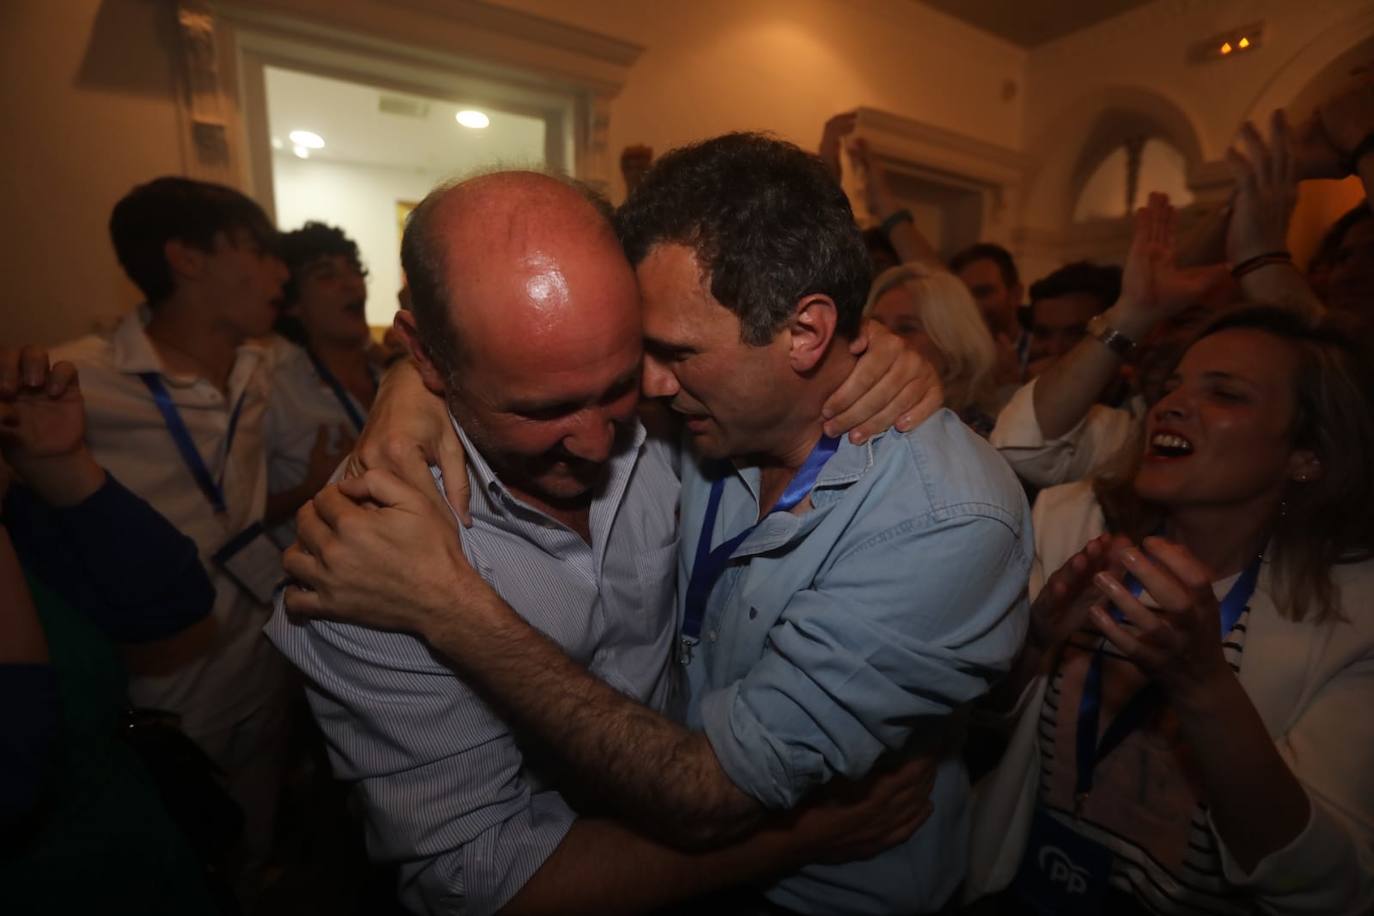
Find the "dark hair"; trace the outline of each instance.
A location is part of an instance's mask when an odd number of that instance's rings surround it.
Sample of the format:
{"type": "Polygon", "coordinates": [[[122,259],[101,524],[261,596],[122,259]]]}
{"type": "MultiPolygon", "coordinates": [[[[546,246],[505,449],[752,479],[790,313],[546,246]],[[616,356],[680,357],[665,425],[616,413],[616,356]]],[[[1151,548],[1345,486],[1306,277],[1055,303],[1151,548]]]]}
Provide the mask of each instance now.
{"type": "MultiPolygon", "coordinates": [[[[348,237],[342,229],[316,221],[308,221],[300,228],[280,235],[277,251],[289,270],[289,277],[283,288],[283,305],[289,307],[297,302],[300,292],[300,280],[305,269],[324,257],[342,256],[366,278],[367,272],[361,261],[357,243],[348,237]]],[[[302,346],[307,346],[307,335],[299,318],[282,311],[273,328],[276,332],[302,346]]]]}
{"type": "Polygon", "coordinates": [[[130,279],[142,292],[151,307],[173,295],[174,283],[164,249],[167,242],[174,239],[204,251],[212,250],[215,237],[221,233],[248,232],[257,243],[270,250],[275,248],[277,234],[269,219],[258,204],[240,192],[225,186],[178,177],[161,177],[133,189],[114,206],[109,223],[109,231],[119,262],[130,279]]]}
{"type": "MultiPolygon", "coordinates": [[[[1295,347],[1299,365],[1294,380],[1295,410],[1289,438],[1295,447],[1312,450],[1323,470],[1316,480],[1290,483],[1284,494],[1282,510],[1272,522],[1271,547],[1265,559],[1273,564],[1276,607],[1283,616],[1300,622],[1311,608],[1318,623],[1339,614],[1330,570],[1336,564],[1366,559],[1374,554],[1374,477],[1368,470],[1374,462],[1374,374],[1367,331],[1344,317],[1331,314],[1317,321],[1284,309],[1254,306],[1226,312],[1206,327],[1192,343],[1226,330],[1249,329],[1264,332],[1295,347]]],[[[1138,441],[1093,485],[1109,527],[1137,540],[1158,531],[1164,517],[1164,508],[1139,498],[1132,485],[1143,455],[1143,442],[1138,441]]]]}
{"type": "Polygon", "coordinates": [[[994,243],[980,242],[963,249],[951,258],[949,264],[951,271],[957,274],[970,264],[982,260],[990,260],[997,264],[1005,286],[1009,289],[1019,284],[1020,277],[1012,255],[1007,249],[994,243]]]}
{"type": "Polygon", "coordinates": [[[1122,268],[1111,265],[1100,265],[1085,261],[1069,263],[1032,284],[1028,290],[1032,310],[1038,300],[1077,294],[1088,295],[1098,300],[1100,312],[1111,306],[1120,297],[1122,278],[1122,268]]]}
{"type": "Polygon", "coordinates": [[[873,269],[847,197],[818,157],[787,142],[759,133],[733,133],[674,150],[657,161],[617,213],[616,229],[631,264],[639,264],[656,244],[675,243],[690,247],[709,276],[712,296],[741,319],[741,340],[756,347],[767,343],[790,318],[799,299],[811,294],[828,295],[838,310],[837,332],[850,337],[858,330],[873,269]]]}

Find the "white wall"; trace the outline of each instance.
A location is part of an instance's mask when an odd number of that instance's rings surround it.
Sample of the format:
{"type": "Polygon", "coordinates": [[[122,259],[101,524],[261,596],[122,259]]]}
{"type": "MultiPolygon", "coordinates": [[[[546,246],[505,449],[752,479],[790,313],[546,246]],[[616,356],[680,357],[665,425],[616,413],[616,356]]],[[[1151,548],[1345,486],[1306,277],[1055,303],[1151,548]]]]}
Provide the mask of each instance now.
{"type": "Polygon", "coordinates": [[[142,0],[8,0],[0,8],[0,119],[6,137],[0,144],[0,243],[5,289],[0,301],[0,346],[31,341],[48,344],[89,332],[96,323],[109,323],[139,299],[136,289],[123,277],[108,239],[107,222],[114,203],[135,184],[162,175],[184,172],[176,111],[172,103],[171,13],[169,4],[142,0]]]}
{"type": "Polygon", "coordinates": [[[400,239],[395,205],[400,201],[417,202],[447,175],[436,173],[303,159],[281,152],[272,158],[278,226],[285,232],[297,228],[310,219],[337,226],[358,243],[364,264],[369,269],[367,314],[369,325],[389,327],[396,308],[396,295],[401,286],[400,239]]]}
{"type": "Polygon", "coordinates": [[[608,144],[615,154],[627,144],[646,143],[660,153],[677,145],[732,130],[768,130],[813,149],[827,116],[865,104],[1012,149],[1018,146],[1022,130],[1022,76],[1027,53],[1021,48],[911,0],[695,0],[683,3],[621,0],[500,0],[502,5],[617,36],[646,47],[619,96],[612,102],[608,144]],[[1012,83],[1012,97],[1003,98],[1007,82],[1012,83]]]}

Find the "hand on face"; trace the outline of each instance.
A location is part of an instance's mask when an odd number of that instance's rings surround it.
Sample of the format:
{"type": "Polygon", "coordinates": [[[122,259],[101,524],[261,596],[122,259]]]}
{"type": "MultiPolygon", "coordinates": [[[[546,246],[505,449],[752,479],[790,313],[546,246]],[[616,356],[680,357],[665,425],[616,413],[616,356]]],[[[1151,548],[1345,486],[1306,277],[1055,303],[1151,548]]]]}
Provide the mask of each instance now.
{"type": "Polygon", "coordinates": [[[1141,547],[1123,543],[1113,546],[1112,556],[1140,582],[1159,608],[1149,608],[1131,594],[1118,573],[1102,570],[1093,577],[1099,596],[1115,605],[1130,624],[1116,622],[1101,604],[1094,605],[1089,612],[1093,625],[1124,655],[1160,684],[1174,702],[1191,705],[1206,697],[1210,684],[1231,673],[1221,646],[1219,606],[1212,589],[1210,571],[1184,547],[1161,538],[1146,538],[1141,547]]]}
{"type": "Polygon", "coordinates": [[[425,628],[461,598],[487,588],[465,559],[452,514],[403,480],[385,470],[372,470],[321,491],[297,513],[298,541],[283,554],[284,570],[296,581],[284,594],[289,613],[310,617],[333,619],[370,627],[424,634],[425,628]]]}

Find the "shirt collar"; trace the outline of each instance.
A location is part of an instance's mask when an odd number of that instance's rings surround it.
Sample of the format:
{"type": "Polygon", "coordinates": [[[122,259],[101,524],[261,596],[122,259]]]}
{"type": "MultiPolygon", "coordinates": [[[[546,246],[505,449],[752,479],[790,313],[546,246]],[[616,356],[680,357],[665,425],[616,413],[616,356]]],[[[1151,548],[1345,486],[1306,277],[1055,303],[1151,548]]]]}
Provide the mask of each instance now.
{"type": "MultiPolygon", "coordinates": [[[[152,372],[169,377],[153,344],[145,330],[152,315],[150,307],[142,303],[135,311],[121,318],[111,337],[114,367],[117,371],[128,374],[138,374],[152,372]]],[[[267,358],[269,350],[257,341],[246,341],[236,349],[236,368],[245,355],[261,360],[267,358]]]]}

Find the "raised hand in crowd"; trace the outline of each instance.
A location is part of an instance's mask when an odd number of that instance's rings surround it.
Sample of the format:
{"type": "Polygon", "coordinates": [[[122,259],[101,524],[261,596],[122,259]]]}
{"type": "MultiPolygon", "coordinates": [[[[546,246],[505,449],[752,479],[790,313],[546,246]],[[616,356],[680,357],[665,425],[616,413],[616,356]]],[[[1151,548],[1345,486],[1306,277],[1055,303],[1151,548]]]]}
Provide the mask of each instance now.
{"type": "Polygon", "coordinates": [[[1294,265],[1287,244],[1289,226],[1298,195],[1299,149],[1282,110],[1273,113],[1266,138],[1251,121],[1242,125],[1235,145],[1227,152],[1226,160],[1237,185],[1226,242],[1228,262],[1245,298],[1253,302],[1284,307],[1315,314],[1324,308],[1294,265]]]}
{"type": "Polygon", "coordinates": [[[902,208],[887,181],[883,170],[876,165],[866,140],[857,137],[848,146],[852,160],[856,165],[863,183],[870,218],[876,221],[903,262],[918,261],[935,264],[944,270],[944,264],[937,251],[916,227],[911,212],[902,208]]]}
{"type": "Polygon", "coordinates": [[[76,505],[101,487],[106,472],[97,464],[85,441],[85,413],[75,367],[69,361],[50,365],[46,349],[28,345],[20,349],[0,349],[0,451],[15,473],[48,504],[60,506],[76,505]]]}

